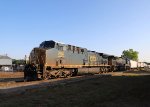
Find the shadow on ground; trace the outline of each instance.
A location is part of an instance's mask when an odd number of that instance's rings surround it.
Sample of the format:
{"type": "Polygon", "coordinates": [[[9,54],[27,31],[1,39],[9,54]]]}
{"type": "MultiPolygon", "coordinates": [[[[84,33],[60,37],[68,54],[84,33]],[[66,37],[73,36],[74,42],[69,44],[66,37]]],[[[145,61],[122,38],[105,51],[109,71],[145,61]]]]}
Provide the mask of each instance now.
{"type": "Polygon", "coordinates": [[[3,107],[3,106],[8,107],[21,107],[19,106],[26,107],[51,107],[49,106],[56,107],[150,107],[150,76],[120,76],[114,77],[116,76],[112,77],[103,77],[91,80],[88,80],[80,82],[68,84],[63,85],[63,84],[58,85],[54,87],[48,87],[26,91],[25,93],[19,94],[15,94],[11,95],[7,94],[3,95],[0,96],[0,106],[3,107]]]}

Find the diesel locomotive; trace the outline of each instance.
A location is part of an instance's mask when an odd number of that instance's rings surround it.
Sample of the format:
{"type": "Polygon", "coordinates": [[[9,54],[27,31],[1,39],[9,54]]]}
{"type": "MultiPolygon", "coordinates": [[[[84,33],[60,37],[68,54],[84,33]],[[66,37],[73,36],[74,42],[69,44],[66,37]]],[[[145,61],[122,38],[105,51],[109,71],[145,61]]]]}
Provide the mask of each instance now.
{"type": "Polygon", "coordinates": [[[51,40],[49,41],[45,41],[41,43],[39,47],[35,47],[31,52],[29,58],[29,64],[26,65],[24,71],[24,78],[27,80],[35,80],[39,78],[45,79],[62,77],[73,76],[74,76],[80,73],[100,73],[116,71],[124,71],[130,69],[130,61],[126,58],[119,57],[98,52],[88,50],[88,49],[72,45],[68,44],[61,43],[51,40]]]}

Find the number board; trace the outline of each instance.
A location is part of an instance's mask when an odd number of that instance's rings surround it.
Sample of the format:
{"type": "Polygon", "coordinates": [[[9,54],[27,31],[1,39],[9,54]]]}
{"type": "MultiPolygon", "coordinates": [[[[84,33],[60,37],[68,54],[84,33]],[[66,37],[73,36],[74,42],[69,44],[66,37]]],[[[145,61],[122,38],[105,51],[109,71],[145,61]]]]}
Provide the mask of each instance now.
{"type": "Polygon", "coordinates": [[[59,59],[60,57],[64,57],[64,51],[59,51],[58,54],[59,59]]]}

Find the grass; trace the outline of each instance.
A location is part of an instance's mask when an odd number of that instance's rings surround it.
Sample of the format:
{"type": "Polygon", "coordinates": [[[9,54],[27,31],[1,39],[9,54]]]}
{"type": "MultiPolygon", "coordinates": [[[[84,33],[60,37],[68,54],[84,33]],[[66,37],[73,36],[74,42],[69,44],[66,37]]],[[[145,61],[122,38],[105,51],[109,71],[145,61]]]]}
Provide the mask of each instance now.
{"type": "Polygon", "coordinates": [[[25,93],[20,94],[8,95],[0,95],[0,107],[150,107],[150,76],[119,76],[115,77],[104,77],[92,80],[88,80],[80,82],[81,83],[76,83],[64,85],[60,85],[56,87],[51,87],[43,88],[35,90],[30,90],[25,93]]]}

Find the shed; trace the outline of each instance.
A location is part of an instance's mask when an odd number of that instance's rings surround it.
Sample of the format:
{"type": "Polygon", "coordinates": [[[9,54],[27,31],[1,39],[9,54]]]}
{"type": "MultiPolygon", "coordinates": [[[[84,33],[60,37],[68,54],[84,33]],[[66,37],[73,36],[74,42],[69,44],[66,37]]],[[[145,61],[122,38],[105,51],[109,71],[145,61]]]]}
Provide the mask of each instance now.
{"type": "Polygon", "coordinates": [[[6,55],[7,56],[0,55],[0,66],[12,66],[12,59],[6,55]]]}
{"type": "Polygon", "coordinates": [[[5,55],[0,55],[0,70],[3,71],[12,71],[12,59],[6,55],[4,56],[5,55]]]}

